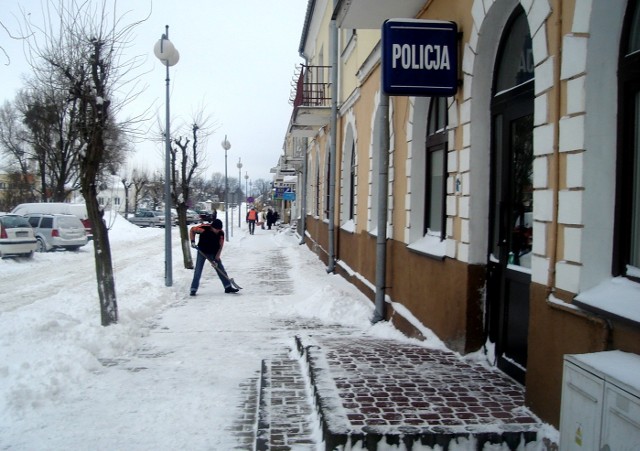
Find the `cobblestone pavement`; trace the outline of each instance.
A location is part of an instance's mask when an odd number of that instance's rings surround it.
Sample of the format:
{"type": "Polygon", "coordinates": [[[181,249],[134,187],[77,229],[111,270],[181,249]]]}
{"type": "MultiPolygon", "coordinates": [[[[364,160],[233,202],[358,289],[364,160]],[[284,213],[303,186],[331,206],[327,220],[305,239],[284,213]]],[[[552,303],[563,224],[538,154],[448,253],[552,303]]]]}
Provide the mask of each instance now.
{"type": "Polygon", "coordinates": [[[442,446],[445,450],[453,442],[471,449],[482,449],[485,444],[506,444],[511,450],[524,443],[537,440],[537,431],[542,425],[524,406],[523,388],[501,373],[477,364],[467,363],[453,352],[395,341],[365,337],[334,337],[333,336],[298,336],[298,347],[306,357],[320,415],[326,449],[360,446],[365,449],[384,449],[401,445],[409,449],[417,445],[431,447],[442,446]]]}
{"type": "MultiPolygon", "coordinates": [[[[426,348],[417,344],[367,337],[339,327],[327,328],[320,325],[295,323],[291,321],[280,325],[296,332],[294,352],[289,349],[264,361],[261,378],[258,429],[255,450],[373,449],[446,449],[454,443],[461,449],[482,449],[486,445],[500,445],[515,449],[538,439],[537,432],[542,425],[524,406],[523,388],[498,371],[465,361],[457,354],[446,350],[426,348]]],[[[553,443],[546,448],[554,449],[553,443]]]]}

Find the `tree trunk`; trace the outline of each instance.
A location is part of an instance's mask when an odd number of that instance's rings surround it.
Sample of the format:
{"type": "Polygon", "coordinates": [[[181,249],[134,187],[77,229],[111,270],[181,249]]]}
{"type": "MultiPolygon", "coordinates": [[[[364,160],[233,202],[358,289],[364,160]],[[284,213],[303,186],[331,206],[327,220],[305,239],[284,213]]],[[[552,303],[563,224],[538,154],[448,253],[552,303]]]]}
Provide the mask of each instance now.
{"type": "Polygon", "coordinates": [[[194,266],[191,254],[190,242],[187,224],[186,221],[186,213],[187,207],[185,203],[181,203],[176,205],[176,209],[178,217],[178,225],[180,232],[181,244],[183,256],[183,261],[185,269],[193,269],[194,266]]]}
{"type": "Polygon", "coordinates": [[[85,199],[88,216],[92,225],[94,252],[98,292],[100,304],[101,322],[102,326],[107,326],[118,322],[118,312],[115,288],[115,283],[113,275],[112,262],[109,239],[107,227],[103,219],[103,212],[99,209],[99,205],[96,197],[84,195],[85,199]]]}
{"type": "Polygon", "coordinates": [[[96,181],[98,177],[98,167],[104,153],[105,144],[101,129],[97,126],[93,133],[87,141],[86,157],[81,159],[81,181],[82,193],[85,200],[88,216],[92,226],[97,282],[101,316],[101,325],[107,326],[118,322],[118,312],[110,246],[107,226],[103,220],[103,212],[100,208],[97,198],[96,181]]]}

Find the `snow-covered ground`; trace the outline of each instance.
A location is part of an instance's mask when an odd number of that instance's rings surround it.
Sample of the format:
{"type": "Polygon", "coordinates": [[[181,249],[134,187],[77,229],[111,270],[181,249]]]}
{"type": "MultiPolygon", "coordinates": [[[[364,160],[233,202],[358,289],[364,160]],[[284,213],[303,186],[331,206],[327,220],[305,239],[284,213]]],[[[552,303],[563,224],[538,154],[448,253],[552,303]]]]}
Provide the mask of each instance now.
{"type": "MultiPolygon", "coordinates": [[[[118,216],[111,220],[110,236],[119,312],[119,324],[101,327],[92,243],[78,251],[36,254],[32,260],[0,260],[0,449],[21,450],[103,450],[232,449],[238,444],[231,427],[242,399],[241,384],[256,377],[262,359],[290,344],[291,336],[273,326],[276,319],[305,317],[349,326],[377,336],[405,339],[388,323],[370,326],[373,304],[341,277],[327,273],[321,262],[292,232],[256,229],[255,236],[236,227],[221,256],[229,273],[244,289],[238,294],[226,294],[211,267],[205,269],[197,297],[188,296],[193,271],[183,268],[177,228],[173,228],[173,287],[164,286],[164,229],[139,229],[118,216]],[[287,283],[279,287],[278,273],[285,270],[287,283]]],[[[427,345],[443,346],[434,338],[427,345]]]]}

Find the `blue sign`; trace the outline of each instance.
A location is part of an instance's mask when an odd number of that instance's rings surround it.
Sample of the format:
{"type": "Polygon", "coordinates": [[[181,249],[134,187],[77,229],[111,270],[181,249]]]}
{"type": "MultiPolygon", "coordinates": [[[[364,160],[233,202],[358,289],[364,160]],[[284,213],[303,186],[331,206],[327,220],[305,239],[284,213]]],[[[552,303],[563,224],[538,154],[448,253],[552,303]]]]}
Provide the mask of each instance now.
{"type": "Polygon", "coordinates": [[[391,19],[384,22],[382,32],[382,82],[384,91],[390,95],[425,96],[454,96],[458,88],[458,40],[457,25],[453,22],[400,19],[391,19]]]}
{"type": "Polygon", "coordinates": [[[287,192],[291,192],[291,187],[276,187],[275,190],[275,196],[273,196],[277,199],[283,199],[284,194],[287,192]]]}
{"type": "Polygon", "coordinates": [[[295,192],[284,192],[283,195],[283,200],[288,201],[293,201],[296,199],[296,195],[295,192]]]}

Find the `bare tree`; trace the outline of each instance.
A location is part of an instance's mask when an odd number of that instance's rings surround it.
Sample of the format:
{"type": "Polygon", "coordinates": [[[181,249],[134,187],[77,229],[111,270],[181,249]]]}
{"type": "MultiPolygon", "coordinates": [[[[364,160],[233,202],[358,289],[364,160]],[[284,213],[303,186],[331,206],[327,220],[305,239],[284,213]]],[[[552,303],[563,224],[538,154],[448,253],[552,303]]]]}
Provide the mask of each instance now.
{"type": "Polygon", "coordinates": [[[30,148],[25,137],[26,133],[18,111],[12,104],[6,102],[0,109],[0,151],[6,156],[7,166],[3,169],[11,174],[11,191],[10,199],[6,197],[7,206],[14,206],[19,203],[24,202],[34,202],[41,193],[38,192],[36,187],[30,154],[30,148]]]}
{"type": "Polygon", "coordinates": [[[50,1],[45,7],[45,19],[42,28],[37,28],[31,16],[24,19],[25,35],[30,36],[29,49],[35,77],[34,82],[50,86],[66,94],[65,101],[74,105],[73,115],[69,120],[76,133],[80,144],[79,159],[80,187],[92,225],[98,291],[102,326],[118,322],[118,311],[108,232],[97,197],[97,190],[100,173],[115,160],[109,153],[118,134],[115,118],[119,110],[118,99],[114,96],[117,86],[125,82],[121,76],[138,65],[138,58],[124,59],[123,51],[133,39],[132,33],[137,23],[123,26],[114,6],[110,16],[106,1],[92,2],[77,0],[58,0],[57,5],[50,1]]]}
{"type": "Polygon", "coordinates": [[[133,187],[133,212],[135,213],[138,209],[139,203],[142,196],[144,187],[146,186],[149,181],[149,177],[146,171],[138,170],[134,169],[131,175],[131,180],[133,187]]]}
{"type": "Polygon", "coordinates": [[[191,191],[191,185],[194,179],[202,170],[202,164],[205,160],[205,153],[200,150],[200,146],[212,132],[212,128],[201,114],[191,123],[190,138],[180,136],[172,140],[174,145],[171,149],[171,172],[172,176],[171,185],[172,201],[176,208],[181,239],[181,245],[183,256],[183,261],[185,268],[189,269],[193,268],[187,225],[186,212],[192,206],[191,191]]]}
{"type": "Polygon", "coordinates": [[[26,138],[32,150],[31,159],[35,162],[43,192],[43,201],[50,200],[61,202],[66,200],[70,190],[79,190],[79,159],[83,145],[79,139],[79,131],[74,121],[78,113],[77,109],[79,105],[77,101],[68,101],[67,94],[63,92],[57,87],[51,84],[38,83],[34,89],[21,91],[16,99],[17,107],[22,115],[24,123],[28,130],[26,138]]]}
{"type": "Polygon", "coordinates": [[[263,203],[271,200],[272,194],[272,190],[273,186],[272,183],[264,179],[258,179],[253,182],[253,190],[256,195],[255,197],[258,197],[262,199],[263,203]]]}

